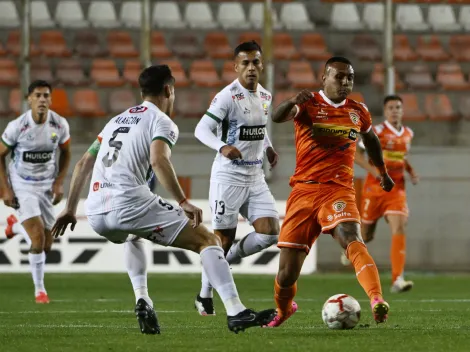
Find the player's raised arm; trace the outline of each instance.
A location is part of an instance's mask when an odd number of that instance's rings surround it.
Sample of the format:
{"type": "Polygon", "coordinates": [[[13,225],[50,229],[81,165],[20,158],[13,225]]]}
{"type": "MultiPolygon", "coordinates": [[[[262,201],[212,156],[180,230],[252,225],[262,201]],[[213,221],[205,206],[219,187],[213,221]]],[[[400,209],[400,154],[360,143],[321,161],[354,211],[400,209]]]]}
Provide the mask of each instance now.
{"type": "Polygon", "coordinates": [[[312,94],[309,90],[305,89],[299,93],[295,96],[283,102],[276,107],[273,111],[271,118],[273,122],[280,123],[285,122],[291,120],[298,114],[299,110],[298,106],[306,102],[312,98],[312,94]]]}

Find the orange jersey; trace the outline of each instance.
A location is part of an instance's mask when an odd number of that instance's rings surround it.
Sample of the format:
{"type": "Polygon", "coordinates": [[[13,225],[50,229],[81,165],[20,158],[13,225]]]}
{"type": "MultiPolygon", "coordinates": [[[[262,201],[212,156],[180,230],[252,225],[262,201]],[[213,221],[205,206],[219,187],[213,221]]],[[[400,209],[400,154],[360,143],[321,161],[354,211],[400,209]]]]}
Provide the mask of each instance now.
{"type": "MultiPolygon", "coordinates": [[[[373,127],[380,141],[383,152],[384,161],[390,176],[395,183],[395,188],[398,189],[404,190],[405,186],[405,163],[408,152],[410,148],[413,136],[413,132],[410,128],[403,126],[399,132],[388,122],[386,121],[373,127]]],[[[380,186],[380,182],[371,175],[367,174],[366,183],[371,190],[383,190],[380,186]]]]}
{"type": "Polygon", "coordinates": [[[353,167],[356,148],[356,143],[359,133],[369,131],[371,127],[371,116],[365,104],[348,99],[338,104],[334,103],[324,95],[323,90],[318,93],[312,93],[313,97],[309,101],[297,106],[297,113],[294,119],[295,130],[296,162],[295,172],[290,181],[291,187],[298,182],[314,181],[322,183],[331,182],[353,188],[353,167]]]}

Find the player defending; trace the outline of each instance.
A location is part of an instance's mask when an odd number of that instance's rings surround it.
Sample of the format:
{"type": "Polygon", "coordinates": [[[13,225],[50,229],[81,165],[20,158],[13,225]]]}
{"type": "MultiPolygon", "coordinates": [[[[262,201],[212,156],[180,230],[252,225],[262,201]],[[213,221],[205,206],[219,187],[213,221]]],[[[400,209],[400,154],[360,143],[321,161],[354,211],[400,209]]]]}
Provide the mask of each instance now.
{"type": "MultiPolygon", "coordinates": [[[[409,173],[413,184],[419,183],[419,178],[406,157],[410,147],[413,136],[412,130],[402,124],[403,112],[402,100],[399,96],[391,95],[384,98],[384,111],[385,121],[373,127],[381,143],[385,164],[396,185],[391,192],[384,192],[380,186],[380,176],[377,171],[368,161],[362,148],[357,148],[356,157],[356,163],[368,171],[368,175],[364,184],[361,213],[362,217],[362,235],[365,243],[373,240],[377,222],[383,216],[388,223],[392,234],[391,256],[392,276],[391,292],[395,293],[409,291],[413,286],[413,282],[404,280],[405,255],[406,245],[405,229],[408,218],[408,209],[405,188],[405,170],[409,173]]],[[[343,251],[341,262],[346,265],[350,263],[343,251]]]]}
{"type": "MultiPolygon", "coordinates": [[[[234,51],[235,69],[239,77],[215,96],[209,108],[196,127],[195,136],[203,143],[217,152],[211,171],[209,198],[212,217],[212,227],[221,240],[227,261],[231,263],[241,258],[249,256],[277,243],[279,232],[279,221],[274,199],[266,183],[262,167],[265,152],[272,168],[277,164],[278,156],[272,146],[265,129],[273,96],[259,84],[259,78],[263,68],[261,47],[253,41],[240,44],[234,51]],[[239,243],[233,244],[236,233],[239,213],[254,226],[254,231],[243,238],[239,243]],[[217,136],[212,132],[217,129],[217,136]]],[[[203,270],[201,291],[196,297],[195,306],[200,315],[215,315],[212,287],[205,272],[203,270]]]]}
{"type": "Polygon", "coordinates": [[[36,303],[50,303],[44,284],[44,271],[46,255],[50,250],[53,242],[51,231],[55,218],[53,206],[59,203],[63,196],[63,182],[66,175],[71,156],[69,126],[65,119],[49,109],[51,102],[52,87],[45,81],[38,80],[31,83],[28,89],[28,101],[31,109],[16,119],[10,122],[3,133],[0,145],[0,184],[5,185],[3,198],[5,205],[17,209],[21,226],[17,221],[14,215],[10,215],[6,232],[7,237],[12,237],[14,233],[22,233],[31,247],[28,256],[34,284],[36,303]],[[5,159],[8,153],[13,154],[7,174],[5,159]],[[60,148],[59,166],[57,170],[56,157],[56,148],[60,148]]]}
{"type": "Polygon", "coordinates": [[[323,90],[313,94],[305,90],[276,107],[271,120],[278,123],[294,120],[296,148],[296,168],[290,182],[293,189],[287,202],[286,215],[277,246],[281,248],[279,269],[275,282],[275,299],[279,313],[268,326],[273,327],[279,326],[297,310],[297,304],[293,301],[297,288],[297,281],[304,261],[312,245],[321,233],[330,233],[345,250],[356,271],[357,279],[369,297],[375,321],[379,323],[386,321],[389,307],[383,298],[378,270],[361,237],[359,213],[356,204],[353,183],[353,167],[357,136],[361,134],[366,148],[381,177],[380,186],[387,192],[395,186],[384,165],[380,143],[371,126],[371,117],[366,106],[346,97],[352,92],[354,80],[354,71],[350,61],[342,57],[333,57],[327,61],[322,78],[323,90]]]}
{"type": "MultiPolygon", "coordinates": [[[[241,302],[228,265],[217,237],[201,225],[202,211],[187,200],[179,184],[170,159],[171,149],[177,141],[179,130],[168,116],[172,114],[174,99],[174,79],[167,65],[146,67],[138,79],[144,101],[140,106],[133,107],[110,120],[98,137],[101,144],[86,152],[75,168],[66,208],[60,215],[54,227],[54,236],[61,236],[70,222],[74,228],[80,191],[93,170],[89,193],[86,203],[86,213],[92,229],[114,243],[125,243],[129,233],[162,245],[185,249],[200,253],[202,263],[211,283],[218,292],[226,308],[229,329],[235,332],[254,326],[259,326],[272,320],[276,310],[268,310],[257,313],[245,307],[241,302]],[[172,194],[180,206],[173,206],[149,190],[146,179],[153,169],[160,184],[172,194]],[[191,223],[185,213],[191,218],[191,223]]],[[[142,246],[133,246],[132,250],[126,251],[126,262],[131,262],[135,276],[130,272],[132,284],[136,292],[140,291],[135,310],[142,333],[153,334],[160,333],[157,317],[147,290],[138,290],[146,285],[145,264],[142,259],[146,257],[142,246]]]]}

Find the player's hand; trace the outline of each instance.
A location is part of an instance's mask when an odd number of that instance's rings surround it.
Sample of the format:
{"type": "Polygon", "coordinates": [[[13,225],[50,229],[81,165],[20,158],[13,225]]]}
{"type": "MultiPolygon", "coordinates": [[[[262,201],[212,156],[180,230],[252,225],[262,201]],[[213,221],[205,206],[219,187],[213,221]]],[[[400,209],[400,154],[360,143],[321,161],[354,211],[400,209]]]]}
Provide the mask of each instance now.
{"type": "Polygon", "coordinates": [[[279,159],[279,155],[276,152],[273,147],[268,147],[266,150],[266,154],[271,167],[270,170],[272,170],[277,164],[279,159]]]}
{"type": "Polygon", "coordinates": [[[66,209],[61,212],[57,218],[55,223],[52,229],[52,236],[55,238],[62,236],[65,232],[69,224],[71,224],[71,231],[74,231],[75,226],[77,222],[76,215],[70,212],[66,209]]]}
{"type": "Polygon", "coordinates": [[[63,188],[63,184],[61,181],[55,180],[52,186],[52,190],[53,196],[52,204],[55,205],[59,203],[62,200],[64,192],[63,188]]]}
{"type": "Polygon", "coordinates": [[[389,173],[384,173],[386,174],[382,175],[380,183],[381,186],[384,191],[389,192],[393,189],[394,185],[395,185],[394,182],[388,174],[389,173]]]}
{"type": "Polygon", "coordinates": [[[419,183],[420,179],[420,177],[416,174],[412,174],[411,176],[410,174],[411,181],[413,185],[417,185],[419,183]]]}
{"type": "Polygon", "coordinates": [[[19,209],[19,205],[18,200],[15,195],[13,191],[10,187],[6,187],[4,190],[3,195],[4,204],[9,207],[11,207],[15,209],[19,209]]]}
{"type": "Polygon", "coordinates": [[[202,222],[202,209],[199,208],[193,205],[188,201],[186,200],[180,205],[183,210],[184,210],[186,214],[192,221],[193,222],[192,227],[195,228],[202,222]]]}
{"type": "Polygon", "coordinates": [[[220,151],[221,154],[227,158],[231,160],[240,159],[242,159],[242,155],[240,151],[235,147],[227,145],[223,147],[222,147],[220,151]]]}
{"type": "Polygon", "coordinates": [[[306,102],[312,98],[312,93],[308,89],[304,89],[295,96],[289,100],[291,101],[291,102],[297,105],[299,105],[306,102]]]}

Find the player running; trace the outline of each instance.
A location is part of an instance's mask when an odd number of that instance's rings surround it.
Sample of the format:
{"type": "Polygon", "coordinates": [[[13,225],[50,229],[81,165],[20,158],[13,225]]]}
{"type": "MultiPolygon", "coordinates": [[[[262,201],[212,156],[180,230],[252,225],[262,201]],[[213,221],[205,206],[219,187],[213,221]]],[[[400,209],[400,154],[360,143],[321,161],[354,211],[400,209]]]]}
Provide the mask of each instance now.
{"type": "MultiPolygon", "coordinates": [[[[412,130],[402,124],[403,112],[402,99],[394,94],[384,98],[384,111],[385,121],[373,127],[381,143],[385,164],[396,185],[391,192],[384,192],[380,185],[380,176],[374,168],[365,157],[363,148],[357,148],[356,157],[356,163],[369,171],[364,185],[361,210],[362,220],[362,235],[365,243],[373,240],[377,222],[383,216],[388,223],[392,234],[391,256],[392,276],[391,292],[396,293],[408,291],[413,287],[413,282],[405,280],[403,276],[405,264],[405,256],[406,244],[405,229],[408,218],[408,210],[405,187],[405,170],[409,173],[413,184],[418,184],[419,178],[406,157],[411,145],[413,134],[412,130]]],[[[349,265],[349,261],[343,251],[341,262],[345,265],[349,265]]]]}
{"type": "Polygon", "coordinates": [[[311,93],[305,90],[276,107],[272,116],[273,121],[279,123],[294,119],[296,151],[296,170],[289,183],[293,189],[287,202],[285,218],[277,246],[281,248],[279,269],[275,282],[275,298],[278,314],[268,326],[273,327],[279,326],[297,310],[297,304],[293,301],[297,288],[297,281],[305,258],[320,233],[330,233],[345,250],[355,269],[357,279],[369,297],[375,321],[379,323],[386,321],[389,307],[383,298],[378,270],[361,237],[359,213],[356,204],[353,183],[353,167],[357,136],[361,134],[368,152],[381,177],[380,186],[387,192],[393,188],[394,184],[384,165],[380,143],[371,126],[371,117],[366,106],[346,97],[352,92],[354,80],[354,70],[349,60],[342,57],[333,57],[327,61],[322,78],[324,89],[317,93],[311,93]]]}
{"type": "Polygon", "coordinates": [[[31,109],[16,119],[10,122],[3,133],[0,145],[0,184],[5,185],[3,197],[5,205],[9,206],[17,210],[21,226],[14,215],[10,215],[7,220],[8,226],[5,234],[10,238],[16,233],[22,233],[25,239],[30,245],[30,250],[28,256],[35,289],[35,297],[36,303],[50,303],[44,283],[44,271],[46,255],[51,249],[53,241],[51,231],[55,218],[53,206],[59,203],[63,196],[63,184],[71,158],[69,126],[66,120],[50,109],[52,87],[47,81],[38,80],[31,83],[28,89],[28,101],[31,109]],[[12,153],[12,158],[7,173],[5,160],[8,153],[12,153]],[[60,149],[59,165],[56,164],[56,150],[60,149]]]}
{"type": "MultiPolygon", "coordinates": [[[[99,142],[86,152],[75,168],[66,208],[59,216],[53,230],[54,236],[62,236],[69,224],[74,228],[80,192],[93,169],[89,193],[85,206],[88,220],[94,231],[115,243],[125,243],[129,233],[158,244],[191,250],[200,254],[203,267],[225,305],[229,330],[236,332],[272,321],[275,310],[266,310],[258,313],[246,308],[241,302],[228,265],[218,239],[201,224],[202,211],[187,200],[179,184],[170,159],[171,149],[177,141],[179,132],[177,127],[168,116],[172,114],[174,99],[174,79],[168,66],[160,65],[146,68],[139,77],[139,83],[144,101],[140,106],[133,107],[110,120],[99,135],[99,142]],[[174,206],[150,191],[145,180],[153,169],[160,184],[172,194],[180,206],[174,206]]],[[[132,284],[137,295],[135,311],[142,333],[159,334],[160,329],[152,301],[147,293],[143,245],[135,245],[131,240],[129,248],[125,253],[132,284]]]]}
{"type": "MultiPolygon", "coordinates": [[[[262,166],[265,152],[272,168],[277,164],[278,156],[272,146],[265,129],[273,96],[259,84],[259,78],[263,68],[261,47],[254,41],[241,43],[234,51],[234,67],[239,77],[217,94],[209,108],[196,127],[195,136],[203,143],[217,152],[211,171],[209,199],[212,217],[212,227],[221,240],[228,264],[241,258],[249,256],[277,243],[279,232],[279,218],[274,199],[266,183],[262,166]],[[255,230],[233,245],[236,233],[239,213],[248,220],[255,230]]],[[[212,287],[205,272],[202,271],[202,288],[195,301],[195,306],[200,315],[215,315],[212,287]]]]}

